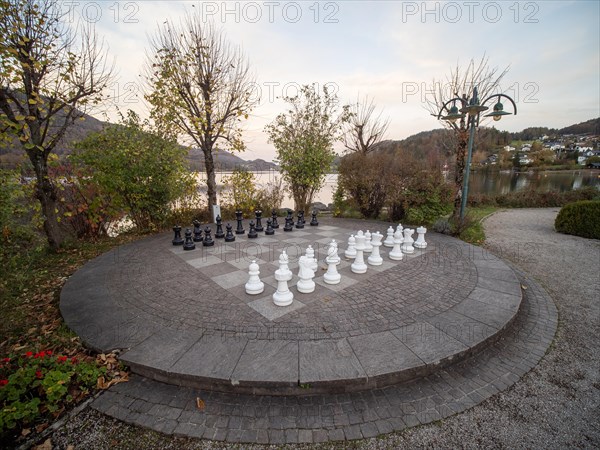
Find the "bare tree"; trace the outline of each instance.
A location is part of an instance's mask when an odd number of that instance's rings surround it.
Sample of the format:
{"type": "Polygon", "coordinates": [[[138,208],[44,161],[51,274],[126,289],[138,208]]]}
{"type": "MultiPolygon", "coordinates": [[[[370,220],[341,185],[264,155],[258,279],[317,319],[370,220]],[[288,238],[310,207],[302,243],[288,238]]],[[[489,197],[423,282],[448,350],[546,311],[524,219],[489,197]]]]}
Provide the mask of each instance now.
{"type": "MultiPolygon", "coordinates": [[[[453,98],[460,98],[462,103],[456,106],[460,109],[466,105],[473,93],[473,89],[477,88],[480,100],[486,98],[499,88],[500,82],[508,71],[508,67],[501,71],[496,68],[489,68],[488,59],[485,55],[477,63],[473,58],[464,68],[459,65],[452,69],[448,78],[444,81],[433,81],[432,90],[433,94],[426,99],[426,108],[434,117],[439,117],[440,109],[445,103],[453,98]]],[[[455,170],[454,179],[455,185],[454,208],[454,217],[458,219],[462,197],[462,190],[466,160],[466,154],[470,129],[470,124],[465,115],[457,123],[441,120],[443,124],[454,131],[455,139],[454,153],[455,157],[455,170]]]]}
{"type": "Polygon", "coordinates": [[[151,48],[146,67],[146,76],[149,84],[146,98],[152,106],[151,116],[157,126],[173,136],[188,138],[202,150],[207,174],[207,189],[209,212],[217,202],[217,194],[213,153],[223,146],[231,150],[244,150],[239,122],[246,117],[259,100],[251,95],[254,82],[249,72],[249,64],[239,48],[230,46],[227,42],[223,33],[215,28],[213,24],[205,22],[199,14],[188,14],[179,25],[167,21],[150,40],[151,48]]]}
{"type": "Polygon", "coordinates": [[[361,102],[360,97],[357,101],[350,109],[351,116],[349,121],[346,126],[344,137],[344,145],[348,152],[358,152],[366,154],[372,151],[375,147],[377,143],[381,142],[386,132],[389,125],[389,118],[382,119],[381,113],[375,116],[375,106],[372,99],[366,98],[361,102]]]}
{"type": "Polygon", "coordinates": [[[112,67],[106,65],[106,54],[90,26],[72,28],[64,19],[66,14],[61,12],[59,2],[55,0],[0,0],[0,135],[6,140],[16,137],[32,163],[36,178],[36,195],[41,204],[41,210],[44,217],[44,229],[52,249],[59,248],[64,238],[64,234],[59,225],[59,205],[56,187],[48,174],[48,157],[76,119],[83,117],[86,108],[100,103],[102,90],[111,82],[112,67]]]}

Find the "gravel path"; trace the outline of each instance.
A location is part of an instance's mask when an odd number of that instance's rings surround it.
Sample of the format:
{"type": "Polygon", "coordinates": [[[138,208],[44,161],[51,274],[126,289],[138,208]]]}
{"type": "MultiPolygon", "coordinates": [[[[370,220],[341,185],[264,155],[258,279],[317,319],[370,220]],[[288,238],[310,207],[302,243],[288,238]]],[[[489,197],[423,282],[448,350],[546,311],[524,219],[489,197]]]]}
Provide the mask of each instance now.
{"type": "MultiPolygon", "coordinates": [[[[510,388],[464,413],[439,422],[375,439],[346,443],[346,447],[367,449],[408,448],[423,447],[448,448],[600,448],[600,241],[557,234],[552,228],[558,208],[509,210],[497,213],[486,220],[487,245],[492,252],[515,264],[541,283],[556,302],[561,318],[555,342],[539,365],[510,388]]],[[[88,408],[52,435],[55,448],[117,448],[233,448],[225,444],[174,438],[127,425],[102,415],[88,408]]],[[[319,448],[338,448],[340,444],[327,444],[319,448]]],[[[244,445],[235,448],[264,448],[244,445]]],[[[285,448],[305,448],[305,446],[288,446],[285,448]]]]}

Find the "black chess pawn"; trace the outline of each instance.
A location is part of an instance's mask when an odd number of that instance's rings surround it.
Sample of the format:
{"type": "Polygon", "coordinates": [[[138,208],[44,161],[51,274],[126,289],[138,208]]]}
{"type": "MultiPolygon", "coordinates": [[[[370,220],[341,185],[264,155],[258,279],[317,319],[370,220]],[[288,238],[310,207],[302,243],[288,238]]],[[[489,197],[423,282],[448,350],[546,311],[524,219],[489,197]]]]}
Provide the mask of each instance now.
{"type": "Polygon", "coordinates": [[[237,227],[235,233],[236,234],[241,235],[245,234],[245,230],[244,230],[242,222],[243,218],[243,212],[239,210],[238,209],[235,213],[237,222],[237,227]]]}
{"type": "Polygon", "coordinates": [[[284,232],[292,232],[293,230],[293,219],[291,216],[291,214],[287,214],[289,215],[285,218],[285,221],[284,232]]]}
{"type": "Polygon", "coordinates": [[[262,232],[264,229],[261,222],[262,216],[262,211],[260,210],[256,210],[255,213],[256,221],[255,230],[258,232],[262,232]]]}
{"type": "Polygon", "coordinates": [[[272,211],[272,228],[274,229],[278,229],[279,227],[279,225],[277,219],[277,211],[278,210],[274,209],[272,211]]]}
{"type": "Polygon", "coordinates": [[[248,235],[247,237],[252,239],[258,237],[258,235],[255,228],[255,224],[254,221],[250,221],[249,226],[249,230],[248,235]]]}
{"type": "Polygon", "coordinates": [[[302,211],[298,211],[297,216],[297,222],[295,226],[299,229],[303,229],[304,227],[304,212],[302,211]]]}
{"type": "Polygon", "coordinates": [[[181,236],[181,226],[177,225],[173,227],[174,235],[174,239],[172,240],[172,244],[175,245],[182,245],[184,244],[184,240],[181,236]]]}
{"type": "Polygon", "coordinates": [[[193,234],[193,241],[196,242],[201,242],[203,241],[201,225],[199,221],[194,219],[193,223],[194,227],[193,234]]]}
{"type": "Polygon", "coordinates": [[[272,221],[269,217],[267,220],[267,226],[265,231],[265,235],[274,235],[275,233],[275,232],[272,226],[272,221]]]}
{"type": "Polygon", "coordinates": [[[203,246],[214,246],[214,241],[211,236],[211,228],[207,226],[204,231],[205,235],[203,243],[203,246]]]}
{"type": "Polygon", "coordinates": [[[216,218],[216,227],[215,238],[221,239],[224,238],[225,235],[222,228],[222,220],[220,215],[219,214],[216,218]]]}
{"type": "Polygon", "coordinates": [[[319,224],[317,220],[317,211],[315,210],[313,210],[312,215],[312,220],[311,218],[310,226],[318,226],[319,224]]]}
{"type": "Polygon", "coordinates": [[[195,248],[195,244],[192,237],[192,232],[188,227],[185,232],[185,242],[183,246],[184,251],[185,250],[194,250],[195,248]]]}
{"type": "Polygon", "coordinates": [[[235,241],[235,237],[232,231],[232,226],[229,222],[226,226],[226,229],[225,242],[233,242],[235,241]]]}

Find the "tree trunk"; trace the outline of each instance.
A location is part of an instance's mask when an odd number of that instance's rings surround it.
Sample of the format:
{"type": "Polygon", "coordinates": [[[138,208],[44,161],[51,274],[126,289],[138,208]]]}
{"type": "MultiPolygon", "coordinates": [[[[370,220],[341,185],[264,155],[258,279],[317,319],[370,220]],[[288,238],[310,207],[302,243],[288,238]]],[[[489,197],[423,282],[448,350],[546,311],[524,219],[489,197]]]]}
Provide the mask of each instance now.
{"type": "Polygon", "coordinates": [[[215,169],[213,157],[212,153],[212,149],[204,146],[203,150],[205,161],[205,168],[207,175],[207,192],[208,212],[214,223],[217,217],[213,217],[213,206],[217,204],[217,190],[215,169]]]}
{"type": "Polygon", "coordinates": [[[58,198],[56,189],[49,177],[48,173],[47,160],[41,152],[35,154],[33,153],[29,154],[32,163],[36,174],[36,198],[40,201],[42,214],[44,219],[43,226],[49,245],[52,250],[56,250],[60,248],[64,240],[64,233],[58,222],[58,198]]]}
{"type": "Polygon", "coordinates": [[[463,191],[464,171],[466,163],[466,154],[468,142],[468,133],[466,129],[461,129],[458,134],[458,139],[456,151],[455,183],[455,191],[453,217],[457,220],[460,216],[460,211],[463,191]]]}

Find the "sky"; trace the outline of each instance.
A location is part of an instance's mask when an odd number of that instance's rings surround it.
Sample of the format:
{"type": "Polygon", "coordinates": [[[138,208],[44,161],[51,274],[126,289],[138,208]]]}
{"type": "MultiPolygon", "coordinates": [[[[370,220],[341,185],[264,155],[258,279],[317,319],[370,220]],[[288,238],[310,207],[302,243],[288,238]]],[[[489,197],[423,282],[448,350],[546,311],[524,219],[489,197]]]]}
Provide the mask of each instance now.
{"type": "Polygon", "coordinates": [[[489,67],[510,68],[499,88],[516,101],[518,113],[495,124],[499,130],[516,131],[535,126],[559,128],[600,116],[600,1],[466,1],[462,2],[414,1],[249,1],[96,1],[74,0],[62,4],[75,16],[94,24],[98,37],[103,39],[118,76],[110,91],[113,97],[99,118],[117,121],[117,110],[133,109],[143,117],[148,117],[148,106],[143,99],[142,69],[149,49],[149,39],[165,20],[178,21],[186,14],[197,13],[203,21],[212,21],[221,28],[232,45],[240,46],[248,60],[261,100],[245,123],[243,136],[247,149],[242,158],[273,160],[276,152],[263,130],[287,106],[279,97],[296,94],[299,86],[305,84],[329,85],[344,104],[355,102],[359,96],[372,98],[382,116],[390,119],[387,139],[402,139],[419,132],[439,128],[440,124],[425,108],[425,99],[433,80],[445,80],[453,68],[487,56],[489,67]]]}

